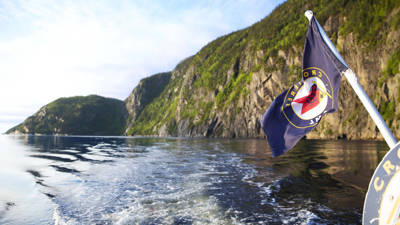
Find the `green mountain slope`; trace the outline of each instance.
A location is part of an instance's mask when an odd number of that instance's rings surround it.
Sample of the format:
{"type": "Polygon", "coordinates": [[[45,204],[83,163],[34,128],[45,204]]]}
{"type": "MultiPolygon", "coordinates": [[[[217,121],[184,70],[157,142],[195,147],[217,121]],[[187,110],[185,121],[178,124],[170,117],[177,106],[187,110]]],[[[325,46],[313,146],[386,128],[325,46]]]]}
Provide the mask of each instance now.
{"type": "Polygon", "coordinates": [[[160,73],[147,78],[141,80],[130,96],[125,100],[126,106],[129,112],[129,114],[127,130],[130,130],[132,126],[136,123],[137,118],[143,110],[145,106],[146,106],[162,93],[166,86],[169,82],[171,78],[171,72],[167,72],[165,73],[160,73]]]}
{"type": "Polygon", "coordinates": [[[61,98],[56,100],[43,107],[36,113],[27,119],[21,124],[7,131],[7,133],[49,134],[62,134],[85,135],[122,135],[125,129],[126,119],[128,114],[126,110],[124,102],[116,99],[106,98],[94,95],[84,97],[78,96],[79,97],[61,98]]]}
{"type": "MultiPolygon", "coordinates": [[[[301,78],[302,49],[308,23],[303,13],[308,9],[312,10],[350,66],[358,74],[360,81],[392,127],[399,135],[400,110],[396,110],[400,97],[399,84],[400,76],[398,68],[399,54],[400,0],[376,1],[360,1],[328,0],[300,1],[288,1],[276,8],[269,16],[248,28],[220,37],[203,48],[195,55],[180,63],[172,72],[171,80],[161,94],[143,108],[132,122],[126,134],[133,135],[245,137],[263,137],[259,120],[266,109],[275,97],[290,85],[301,78]]],[[[378,134],[372,122],[347,83],[343,81],[340,96],[340,109],[338,113],[327,116],[310,136],[317,138],[335,138],[342,135],[351,138],[376,138],[378,134]]]]}
{"type": "MultiPolygon", "coordinates": [[[[269,15],[257,23],[249,27],[218,38],[204,47],[196,54],[184,60],[171,72],[158,74],[142,80],[125,101],[126,110],[121,102],[105,106],[105,102],[84,107],[80,103],[72,104],[65,102],[51,103],[17,127],[9,132],[36,133],[100,134],[152,135],[165,136],[247,137],[264,137],[260,123],[260,118],[276,96],[301,78],[302,53],[308,22],[303,13],[310,8],[346,61],[357,74],[360,82],[396,135],[400,136],[400,0],[308,0],[289,0],[279,6],[269,15]],[[56,110],[51,111],[53,104],[57,105],[56,110]]],[[[379,132],[347,82],[343,79],[339,96],[339,112],[325,116],[315,130],[307,136],[313,138],[331,138],[346,137],[352,139],[380,138],[379,132]]]]}

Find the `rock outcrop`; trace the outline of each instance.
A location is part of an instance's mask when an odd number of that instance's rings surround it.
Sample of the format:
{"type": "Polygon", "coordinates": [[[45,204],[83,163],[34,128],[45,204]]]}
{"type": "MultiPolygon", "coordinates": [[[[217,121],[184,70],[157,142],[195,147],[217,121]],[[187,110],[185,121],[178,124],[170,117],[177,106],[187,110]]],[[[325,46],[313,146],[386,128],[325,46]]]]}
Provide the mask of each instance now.
{"type": "MultiPolygon", "coordinates": [[[[357,74],[360,82],[396,135],[400,137],[400,88],[399,57],[400,53],[399,24],[400,10],[398,2],[377,2],[373,6],[362,1],[347,3],[336,1],[313,1],[306,4],[300,1],[288,1],[277,8],[271,15],[250,27],[219,38],[206,46],[195,55],[178,65],[172,72],[171,80],[159,97],[144,107],[126,134],[137,135],[231,137],[264,137],[260,123],[260,118],[276,96],[295,82],[301,79],[302,49],[308,22],[303,14],[306,9],[312,9],[323,26],[347,62],[357,74]]],[[[339,111],[324,117],[317,128],[307,136],[311,138],[331,138],[368,139],[381,138],[374,124],[345,79],[343,79],[339,97],[339,111]]]]}
{"type": "MultiPolygon", "coordinates": [[[[276,96],[302,78],[302,53],[308,22],[303,12],[308,9],[313,10],[317,18],[348,64],[358,75],[359,81],[375,104],[397,137],[400,137],[400,8],[400,2],[396,0],[378,1],[367,1],[317,0],[305,1],[289,0],[279,6],[268,16],[252,26],[218,38],[204,47],[196,54],[180,62],[173,71],[152,76],[141,81],[125,101],[126,109],[129,115],[126,120],[125,135],[144,135],[201,137],[264,137],[260,123],[261,117],[276,96]]],[[[339,96],[339,108],[338,112],[324,116],[315,130],[308,134],[308,138],[321,138],[376,139],[381,137],[370,117],[345,79],[343,79],[339,96]]],[[[58,133],[69,133],[61,127],[71,117],[63,116],[49,117],[45,107],[21,125],[11,131],[27,133],[42,130],[36,121],[47,118],[55,121],[49,132],[58,133]]],[[[73,113],[80,112],[77,108],[73,113]]],[[[116,108],[122,107],[117,103],[116,108]]]]}
{"type": "Polygon", "coordinates": [[[146,105],[152,102],[155,98],[159,96],[171,79],[171,75],[170,71],[165,73],[160,73],[147,78],[141,80],[137,86],[128,97],[125,101],[127,109],[129,113],[129,117],[127,123],[127,127],[125,132],[127,132],[140,114],[146,105]]]}

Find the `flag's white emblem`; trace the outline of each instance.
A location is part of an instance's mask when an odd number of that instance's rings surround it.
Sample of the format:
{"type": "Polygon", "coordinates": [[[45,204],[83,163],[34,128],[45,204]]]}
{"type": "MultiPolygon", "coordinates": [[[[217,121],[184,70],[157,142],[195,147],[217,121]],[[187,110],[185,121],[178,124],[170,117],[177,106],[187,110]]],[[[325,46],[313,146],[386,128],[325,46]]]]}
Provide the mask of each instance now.
{"type": "Polygon", "coordinates": [[[318,116],[323,113],[327,106],[328,102],[328,98],[332,98],[328,92],[326,87],[323,81],[319,77],[315,76],[314,77],[310,77],[305,80],[303,84],[299,89],[292,102],[291,103],[293,110],[298,117],[304,120],[310,120],[318,116]]]}
{"type": "Polygon", "coordinates": [[[316,67],[310,67],[303,70],[303,80],[295,84],[287,91],[282,107],[283,114],[290,124],[297,128],[303,128],[314,127],[320,120],[323,114],[327,113],[334,108],[335,102],[332,85],[327,75],[323,70],[316,67]]]}

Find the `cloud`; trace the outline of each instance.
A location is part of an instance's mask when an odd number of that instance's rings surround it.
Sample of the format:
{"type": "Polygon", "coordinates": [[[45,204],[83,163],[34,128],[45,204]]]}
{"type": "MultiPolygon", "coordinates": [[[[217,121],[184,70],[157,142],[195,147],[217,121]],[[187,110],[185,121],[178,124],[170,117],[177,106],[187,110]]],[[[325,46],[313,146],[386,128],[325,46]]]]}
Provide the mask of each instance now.
{"type": "MultiPolygon", "coordinates": [[[[170,1],[156,0],[150,2],[145,0],[129,1],[114,1],[96,0],[80,1],[4,0],[0,2],[0,57],[0,103],[3,108],[25,108],[25,114],[21,115],[25,118],[35,112],[42,106],[60,97],[95,94],[122,99],[126,98],[141,78],[157,73],[172,70],[179,61],[195,53],[206,44],[219,36],[247,26],[261,19],[276,6],[277,2],[252,0],[244,1],[224,1],[216,0],[192,1],[174,0],[170,1]]],[[[7,115],[0,110],[0,117],[7,115]]]]}

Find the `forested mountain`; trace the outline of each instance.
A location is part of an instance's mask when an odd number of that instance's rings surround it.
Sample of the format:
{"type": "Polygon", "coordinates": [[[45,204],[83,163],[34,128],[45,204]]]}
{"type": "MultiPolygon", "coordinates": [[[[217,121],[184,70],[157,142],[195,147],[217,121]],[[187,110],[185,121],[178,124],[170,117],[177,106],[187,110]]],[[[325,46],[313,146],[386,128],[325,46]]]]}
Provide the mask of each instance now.
{"type": "MultiPolygon", "coordinates": [[[[276,96],[295,82],[301,80],[302,53],[308,22],[303,13],[310,8],[348,64],[357,74],[360,82],[396,135],[400,137],[400,75],[399,71],[400,51],[400,0],[371,1],[361,0],[348,1],[344,0],[313,0],[309,1],[289,0],[279,6],[269,15],[252,26],[223,36],[211,42],[194,55],[182,61],[171,73],[158,74],[145,79],[135,88],[125,103],[129,115],[124,126],[126,135],[193,136],[222,137],[264,137],[260,124],[260,118],[276,96]]],[[[325,116],[315,130],[307,136],[313,138],[332,138],[345,137],[353,139],[380,137],[377,129],[346,80],[343,79],[339,96],[339,111],[325,116]]]]}
{"type": "Polygon", "coordinates": [[[45,134],[61,134],[84,135],[120,135],[123,133],[128,113],[127,112],[124,102],[116,99],[106,98],[94,95],[84,97],[80,96],[67,98],[61,98],[54,101],[43,107],[36,113],[28,118],[21,124],[7,131],[7,133],[45,134]]]}
{"type": "MultiPolygon", "coordinates": [[[[400,49],[400,1],[351,1],[337,0],[297,1],[286,2],[275,9],[269,16],[248,28],[220,37],[203,48],[195,55],[183,61],[173,70],[170,82],[159,96],[145,106],[127,131],[127,135],[146,134],[153,135],[239,137],[262,137],[260,118],[275,97],[294,82],[301,79],[302,52],[308,21],[304,14],[307,9],[311,9],[349,65],[357,74],[361,83],[395,133],[400,137],[400,85],[399,63],[400,49]]],[[[307,136],[317,138],[335,138],[339,137],[356,138],[375,138],[379,135],[372,121],[344,78],[340,93],[339,112],[325,116],[316,130],[307,136]]]]}

